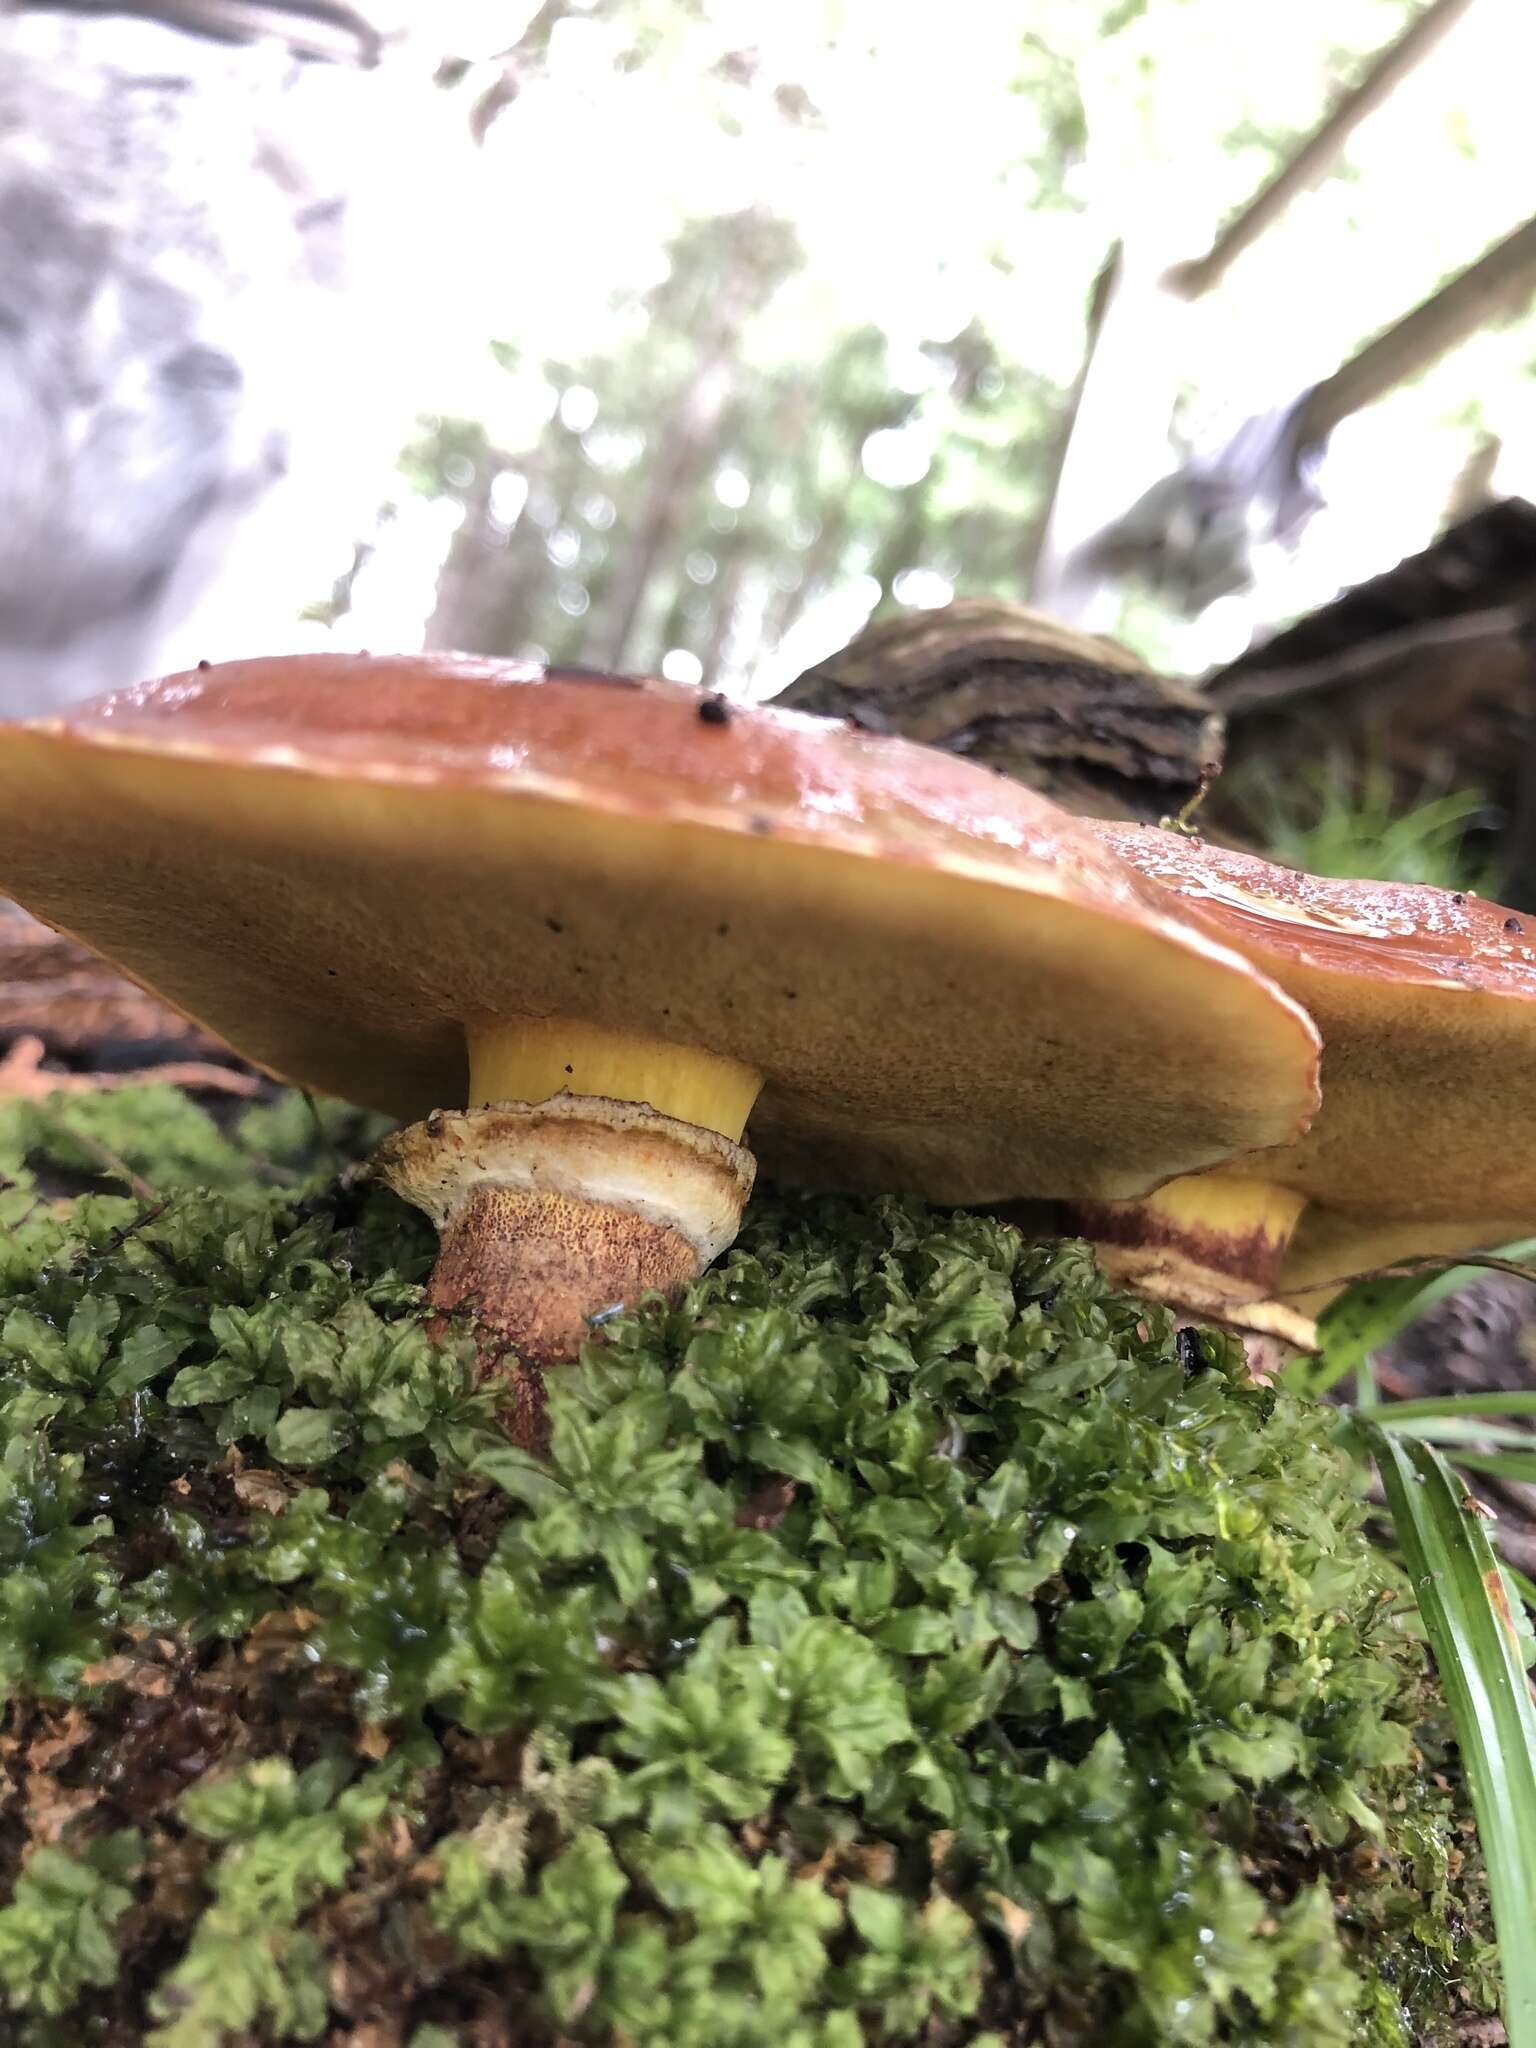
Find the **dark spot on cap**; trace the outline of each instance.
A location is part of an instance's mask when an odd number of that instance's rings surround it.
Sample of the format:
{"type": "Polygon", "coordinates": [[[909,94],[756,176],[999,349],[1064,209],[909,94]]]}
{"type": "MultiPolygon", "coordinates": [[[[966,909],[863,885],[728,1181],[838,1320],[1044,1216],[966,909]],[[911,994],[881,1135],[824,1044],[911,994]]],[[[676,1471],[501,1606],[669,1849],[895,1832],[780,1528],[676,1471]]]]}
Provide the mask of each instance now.
{"type": "Polygon", "coordinates": [[[545,921],[547,928],[553,933],[558,935],[563,933],[564,927],[560,921],[552,917],[547,917],[545,921]]]}
{"type": "Polygon", "coordinates": [[[790,1001],[797,1000],[797,991],[787,988],[784,992],[785,999],[790,1001]]]}
{"type": "Polygon", "coordinates": [[[328,975],[334,977],[339,973],[334,967],[328,967],[327,972],[328,975]]]}
{"type": "Polygon", "coordinates": [[[1519,917],[1511,916],[1504,921],[1504,929],[1511,934],[1518,935],[1523,935],[1523,926],[1519,917]]]}
{"type": "Polygon", "coordinates": [[[717,935],[723,938],[729,935],[730,928],[728,923],[723,922],[717,926],[717,935]]]}
{"type": "Polygon", "coordinates": [[[698,706],[698,719],[705,724],[715,726],[724,726],[729,724],[732,714],[730,705],[722,696],[712,694],[705,697],[698,706]]]}
{"type": "Polygon", "coordinates": [[[208,659],[204,658],[198,661],[196,665],[199,672],[205,672],[211,669],[212,663],[208,659]]]}
{"type": "Polygon", "coordinates": [[[1461,892],[1453,892],[1451,898],[1452,902],[1458,906],[1464,905],[1465,900],[1465,895],[1461,892]]]}
{"type": "Polygon", "coordinates": [[[573,1066],[570,1064],[566,1064],[564,1068],[565,1073],[569,1075],[573,1073],[573,1066]]]}
{"type": "Polygon", "coordinates": [[[763,836],[771,836],[775,829],[772,819],[759,814],[751,817],[749,829],[754,835],[763,836]]]}

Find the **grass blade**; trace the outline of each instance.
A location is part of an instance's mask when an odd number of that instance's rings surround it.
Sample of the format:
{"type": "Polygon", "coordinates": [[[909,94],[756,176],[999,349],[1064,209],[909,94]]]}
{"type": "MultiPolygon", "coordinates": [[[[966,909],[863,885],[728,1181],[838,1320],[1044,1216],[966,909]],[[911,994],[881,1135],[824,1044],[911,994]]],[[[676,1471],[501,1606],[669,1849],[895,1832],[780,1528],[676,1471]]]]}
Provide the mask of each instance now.
{"type": "Polygon", "coordinates": [[[1370,1358],[1428,1310],[1478,1277],[1477,1269],[1454,1266],[1436,1274],[1389,1277],[1356,1283],[1338,1296],[1318,1320],[1319,1349],[1315,1355],[1295,1361],[1285,1375],[1297,1390],[1319,1396],[1346,1376],[1366,1371],[1370,1358]]]}
{"type": "Polygon", "coordinates": [[[1536,1715],[1504,1579],[1479,1518],[1462,1509],[1464,1490],[1433,1446],[1360,1422],[1358,1436],[1375,1458],[1457,1732],[1487,1867],[1505,1985],[1504,2017],[1510,2048],[1536,2048],[1536,1944],[1530,1940],[1531,1903],[1536,1897],[1536,1715]]]}
{"type": "Polygon", "coordinates": [[[1487,1452],[1454,1450],[1452,1454],[1457,1466],[1527,1484],[1536,1483],[1536,1452],[1487,1452]]]}
{"type": "MultiPolygon", "coordinates": [[[[1487,1274],[1487,1265],[1450,1265],[1437,1272],[1423,1272],[1365,1280],[1348,1287],[1331,1302],[1318,1321],[1319,1349],[1314,1356],[1296,1361],[1285,1377],[1297,1391],[1319,1395],[1353,1372],[1364,1391],[1370,1358],[1436,1304],[1487,1274]]],[[[1536,1258],[1536,1239],[1525,1239],[1500,1248],[1497,1258],[1517,1264],[1536,1258]]]]}
{"type": "Polygon", "coordinates": [[[1399,1420],[1389,1405],[1367,1404],[1368,1419],[1403,1436],[1420,1437],[1443,1446],[1471,1445],[1476,1448],[1494,1447],[1536,1452],[1536,1432],[1527,1426],[1499,1423],[1479,1417],[1458,1415],[1399,1420]]]}
{"type": "Polygon", "coordinates": [[[1536,1391],[1495,1390],[1490,1392],[1420,1398],[1370,1405],[1355,1411],[1362,1418],[1396,1430],[1406,1422],[1429,1417],[1492,1416],[1536,1413],[1536,1391]]]}

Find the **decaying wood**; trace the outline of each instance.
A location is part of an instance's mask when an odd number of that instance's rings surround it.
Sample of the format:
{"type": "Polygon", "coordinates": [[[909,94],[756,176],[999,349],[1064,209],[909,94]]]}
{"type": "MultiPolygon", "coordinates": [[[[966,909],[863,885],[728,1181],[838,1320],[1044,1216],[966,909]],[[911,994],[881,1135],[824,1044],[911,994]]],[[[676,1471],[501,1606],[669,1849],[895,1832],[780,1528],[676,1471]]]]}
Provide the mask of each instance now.
{"type": "Polygon", "coordinates": [[[1342,422],[1422,372],[1450,350],[1501,315],[1521,308],[1536,292],[1536,219],[1527,221],[1369,343],[1310,392],[1301,409],[1295,437],[1300,448],[1321,445],[1342,422]]]}
{"type": "Polygon", "coordinates": [[[1247,826],[1246,805],[1258,778],[1286,780],[1333,752],[1386,767],[1405,808],[1436,790],[1469,789],[1485,796],[1498,826],[1494,850],[1502,873],[1501,892],[1517,903],[1536,902],[1536,506],[1510,498],[1482,508],[1420,552],[1319,609],[1207,680],[1209,698],[1225,714],[1227,774],[1216,793],[1215,815],[1238,830],[1247,826]]]}
{"type": "Polygon", "coordinates": [[[903,614],[866,629],[850,646],[803,674],[776,700],[786,706],[850,719],[872,731],[895,733],[984,762],[1086,815],[1154,820],[1185,803],[1221,755],[1221,721],[1200,695],[1153,673],[1116,642],[1075,631],[1022,606],[998,598],[965,598],[937,610],[903,614]]]}
{"type": "Polygon", "coordinates": [[[258,1093],[263,1083],[218,1040],[112,970],[97,957],[0,898],[0,1095],[37,1097],[50,1092],[126,1085],[134,1081],[159,1080],[199,1091],[245,1096],[258,1093]]]}
{"type": "Polygon", "coordinates": [[[35,1034],[58,1054],[92,1053],[103,1046],[176,1048],[180,1055],[201,1055],[218,1050],[217,1042],[167,1006],[123,978],[89,951],[26,915],[15,906],[0,899],[0,1041],[35,1034]]]}
{"type": "Polygon", "coordinates": [[[78,1072],[48,1068],[44,1063],[48,1050],[42,1039],[29,1035],[17,1038],[0,1059],[0,1098],[40,1100],[57,1093],[89,1093],[152,1083],[178,1087],[191,1092],[208,1092],[250,1099],[262,1092],[264,1082],[253,1072],[208,1061],[169,1061],[135,1069],[78,1072]]]}

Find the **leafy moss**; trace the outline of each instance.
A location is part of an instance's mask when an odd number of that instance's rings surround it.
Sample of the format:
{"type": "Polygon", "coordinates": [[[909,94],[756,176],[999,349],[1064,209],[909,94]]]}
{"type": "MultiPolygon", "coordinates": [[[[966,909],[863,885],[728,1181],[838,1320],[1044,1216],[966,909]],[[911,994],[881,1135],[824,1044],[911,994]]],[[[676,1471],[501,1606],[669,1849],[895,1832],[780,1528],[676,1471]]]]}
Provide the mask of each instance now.
{"type": "Polygon", "coordinates": [[[139,1837],[131,1830],[96,1837],[75,1855],[47,1845],[38,1849],[19,1878],[12,1903],[0,1911],[0,1975],[13,2007],[55,2017],[68,2011],[84,1987],[111,1984],[117,1973],[120,1959],[111,1935],[116,1924],[134,1897],[125,1880],[137,1875],[141,1859],[139,1837]]]}
{"type": "MultiPolygon", "coordinates": [[[[0,1280],[0,1674],[8,1690],[16,1905],[0,1916],[0,1988],[24,2023],[176,2048],[374,2027],[368,2042],[626,2043],[641,2048],[858,2048],[861,2043],[1403,2044],[1433,2039],[1490,1991],[1479,1878],[1442,1764],[1418,1648],[1394,1626],[1391,1573],[1365,1540],[1352,1474],[1311,1407],[1248,1381],[1234,1347],[1107,1289],[1081,1245],[1031,1245],[1003,1225],[901,1203],[759,1202],[740,1245],[682,1304],[625,1316],[552,1388],[552,1454],[539,1463],[498,1436],[465,1339],[429,1340],[420,1307],[431,1237],[392,1199],[347,1185],[274,1185],[273,1133],[289,1133],[281,1175],[302,1173],[315,1135],[284,1108],[222,1134],[177,1099],[172,1159],[153,1156],[155,1107],[115,1097],[91,1136],[155,1186],[156,1202],[87,1196],[63,1212],[18,1185],[0,1280]],[[177,1159],[224,1158],[218,1192],[176,1191],[177,1159]]],[[[11,1179],[36,1172],[37,1133],[12,1138],[11,1179]]]]}

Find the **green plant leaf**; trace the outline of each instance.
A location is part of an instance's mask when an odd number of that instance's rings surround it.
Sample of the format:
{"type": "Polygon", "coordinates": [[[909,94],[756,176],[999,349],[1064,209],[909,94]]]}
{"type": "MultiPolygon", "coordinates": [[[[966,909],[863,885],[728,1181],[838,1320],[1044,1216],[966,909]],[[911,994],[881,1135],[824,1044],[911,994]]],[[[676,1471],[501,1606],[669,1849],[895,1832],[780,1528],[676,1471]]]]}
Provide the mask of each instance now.
{"type": "Polygon", "coordinates": [[[1479,1826],[1505,1974],[1505,2019],[1510,2048],[1536,2048],[1536,1949],[1529,1940],[1530,1901],[1536,1897],[1536,1709],[1525,1672],[1520,1638],[1500,1568],[1479,1517],[1463,1508],[1464,1489],[1436,1449],[1364,1421],[1356,1426],[1377,1464],[1457,1731],[1479,1826]]]}
{"type": "Polygon", "coordinates": [[[281,1463],[302,1467],[324,1464],[348,1438],[348,1422],[343,1410],[334,1407],[296,1408],[287,1410],[268,1433],[267,1442],[271,1455],[281,1463]]]}
{"type": "Polygon", "coordinates": [[[1402,1430],[1404,1424],[1425,1419],[1530,1414],[1536,1414],[1536,1391],[1495,1390],[1485,1393],[1439,1396],[1364,1405],[1357,1411],[1361,1416],[1396,1432],[1402,1430]]]}
{"type": "MultiPolygon", "coordinates": [[[[1471,1265],[1452,1265],[1438,1272],[1364,1280],[1342,1291],[1318,1320],[1319,1349],[1314,1356],[1297,1361],[1287,1372],[1287,1380],[1299,1390],[1320,1395],[1342,1379],[1365,1368],[1373,1355],[1438,1303],[1475,1281],[1486,1269],[1471,1265]]],[[[1514,1261],[1536,1258],[1536,1237],[1500,1247],[1497,1256],[1514,1261]]],[[[1536,1410],[1536,1397],[1530,1396],[1532,1410],[1536,1410]]]]}
{"type": "Polygon", "coordinates": [[[1536,1451],[1483,1453],[1459,1450],[1454,1453],[1457,1465],[1470,1470],[1487,1473],[1529,1483],[1536,1482],[1536,1451]]]}
{"type": "Polygon", "coordinates": [[[1454,1415],[1400,1419],[1396,1411],[1403,1403],[1381,1404],[1361,1404],[1361,1412],[1400,1435],[1420,1437],[1433,1443],[1536,1451],[1536,1431],[1520,1424],[1502,1424],[1477,1416],[1454,1415]]]}

